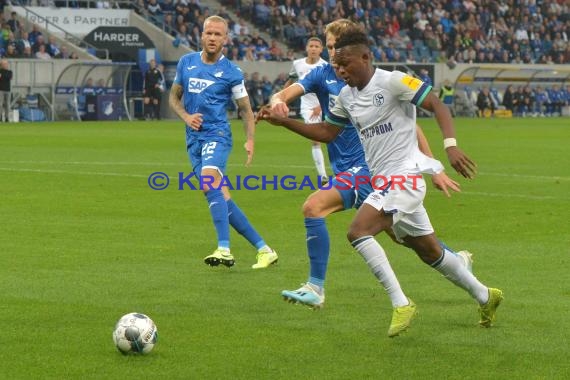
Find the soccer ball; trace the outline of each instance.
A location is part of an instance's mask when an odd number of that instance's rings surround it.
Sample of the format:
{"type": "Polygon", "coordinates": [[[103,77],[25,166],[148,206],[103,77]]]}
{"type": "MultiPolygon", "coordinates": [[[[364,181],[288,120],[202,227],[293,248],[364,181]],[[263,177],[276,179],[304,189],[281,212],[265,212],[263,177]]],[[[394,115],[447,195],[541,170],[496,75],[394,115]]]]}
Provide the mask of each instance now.
{"type": "Polygon", "coordinates": [[[156,325],[147,315],[139,313],[130,313],[121,317],[115,326],[113,333],[113,340],[118,350],[124,354],[135,353],[148,354],[153,348],[157,341],[158,337],[156,325]]]}

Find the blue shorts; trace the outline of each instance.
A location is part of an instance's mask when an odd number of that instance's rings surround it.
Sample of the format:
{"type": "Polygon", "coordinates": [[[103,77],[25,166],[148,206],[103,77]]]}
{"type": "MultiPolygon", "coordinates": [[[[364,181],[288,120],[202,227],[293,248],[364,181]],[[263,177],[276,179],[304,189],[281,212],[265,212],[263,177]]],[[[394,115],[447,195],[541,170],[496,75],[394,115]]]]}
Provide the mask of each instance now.
{"type": "Polygon", "coordinates": [[[332,180],[332,186],[338,190],[342,198],[343,204],[345,210],[353,208],[359,208],[364,201],[374,190],[370,182],[370,174],[367,166],[362,166],[358,167],[353,167],[344,172],[338,173],[335,176],[332,180]]]}
{"type": "Polygon", "coordinates": [[[227,140],[218,141],[206,140],[201,140],[195,139],[187,148],[189,158],[196,176],[200,176],[203,169],[206,168],[210,168],[217,169],[222,176],[225,174],[228,158],[232,148],[232,144],[227,140]]]}

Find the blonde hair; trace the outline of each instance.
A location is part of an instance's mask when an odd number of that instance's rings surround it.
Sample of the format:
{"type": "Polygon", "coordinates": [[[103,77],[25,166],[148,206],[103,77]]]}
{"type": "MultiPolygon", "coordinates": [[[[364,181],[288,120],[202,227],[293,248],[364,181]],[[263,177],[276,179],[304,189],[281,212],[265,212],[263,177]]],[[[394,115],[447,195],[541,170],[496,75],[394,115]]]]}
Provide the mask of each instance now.
{"type": "Polygon", "coordinates": [[[227,20],[220,16],[214,15],[207,18],[206,18],[203,25],[204,27],[205,28],[207,24],[212,22],[215,23],[223,23],[225,26],[226,32],[228,32],[229,28],[227,20]]]}
{"type": "Polygon", "coordinates": [[[338,19],[328,24],[325,28],[325,34],[331,34],[335,37],[337,38],[344,32],[348,29],[357,26],[357,24],[352,21],[348,19],[338,19]]]}

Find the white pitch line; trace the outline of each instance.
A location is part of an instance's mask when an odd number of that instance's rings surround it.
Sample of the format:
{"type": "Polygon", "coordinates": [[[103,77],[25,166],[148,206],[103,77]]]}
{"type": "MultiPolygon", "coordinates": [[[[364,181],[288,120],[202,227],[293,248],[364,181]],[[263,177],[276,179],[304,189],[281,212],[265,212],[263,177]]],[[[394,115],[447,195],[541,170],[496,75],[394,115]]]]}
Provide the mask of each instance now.
{"type": "MultiPolygon", "coordinates": [[[[148,179],[149,176],[142,174],[116,173],[117,172],[99,172],[77,171],[72,171],[48,169],[8,168],[4,167],[0,167],[0,171],[17,172],[23,172],[55,174],[80,175],[97,176],[111,176],[118,177],[141,178],[148,179]]],[[[520,194],[502,193],[476,192],[462,191],[461,194],[477,196],[493,197],[517,198],[535,200],[570,200],[570,197],[562,197],[520,194]]]]}
{"type": "MultiPolygon", "coordinates": [[[[30,164],[53,165],[76,165],[111,166],[115,165],[120,166],[155,166],[159,168],[162,166],[171,166],[190,165],[183,161],[175,163],[169,162],[147,162],[125,161],[52,161],[16,160],[11,161],[0,161],[0,164],[30,164]]],[[[492,176],[539,180],[555,180],[570,181],[570,177],[560,176],[553,176],[533,175],[510,173],[482,172],[477,173],[483,176],[492,176]]],[[[263,164],[253,163],[252,168],[276,168],[311,169],[315,167],[312,165],[291,165],[263,164]]],[[[243,167],[243,164],[234,164],[227,164],[231,167],[243,167]]]]}
{"type": "MultiPolygon", "coordinates": [[[[152,162],[114,161],[110,162],[102,161],[46,161],[20,160],[18,161],[0,161],[0,164],[28,164],[51,165],[76,165],[111,166],[115,165],[120,166],[178,166],[182,165],[189,166],[189,162],[183,161],[175,163],[171,162],[152,162]]],[[[257,164],[253,163],[252,167],[263,168],[283,168],[306,169],[314,168],[314,165],[286,165],[288,166],[273,164],[257,164]]],[[[240,164],[229,164],[226,166],[235,167],[243,167],[246,165],[240,164]]]]}
{"type": "Polygon", "coordinates": [[[500,193],[478,192],[461,191],[461,194],[478,196],[491,197],[497,197],[518,198],[536,200],[566,200],[570,201],[570,197],[565,197],[567,198],[562,197],[534,195],[520,194],[500,193]]]}
{"type": "Polygon", "coordinates": [[[51,165],[88,165],[99,166],[106,165],[111,166],[115,165],[120,166],[126,166],[133,165],[131,166],[160,165],[175,165],[174,163],[156,162],[141,162],[125,161],[127,162],[105,161],[48,161],[42,160],[38,161],[30,160],[21,160],[17,161],[0,161],[0,164],[28,164],[51,165]]]}
{"type": "Polygon", "coordinates": [[[556,176],[529,175],[524,174],[508,173],[495,173],[481,172],[480,175],[487,176],[509,177],[510,178],[532,179],[543,180],[557,180],[570,181],[570,177],[556,176]]]}
{"type": "Polygon", "coordinates": [[[107,176],[125,177],[144,178],[148,178],[148,175],[134,174],[125,173],[103,172],[97,172],[75,171],[56,170],[48,169],[20,169],[0,167],[0,171],[21,172],[46,173],[60,174],[79,175],[107,176]]]}

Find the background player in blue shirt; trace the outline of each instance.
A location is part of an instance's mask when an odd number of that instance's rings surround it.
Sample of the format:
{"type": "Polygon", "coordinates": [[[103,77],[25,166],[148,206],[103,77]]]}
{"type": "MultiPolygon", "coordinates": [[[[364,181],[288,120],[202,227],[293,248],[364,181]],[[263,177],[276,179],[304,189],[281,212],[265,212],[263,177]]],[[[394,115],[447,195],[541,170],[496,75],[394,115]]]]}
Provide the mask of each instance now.
{"type": "Polygon", "coordinates": [[[252,266],[254,269],[267,267],[278,261],[278,256],[264,241],[251,225],[245,215],[231,198],[228,188],[224,186],[220,188],[228,159],[232,146],[232,134],[226,111],[227,104],[233,97],[236,101],[246,127],[247,139],[245,146],[248,155],[246,166],[251,163],[254,150],[254,116],[244,82],[242,71],[222,54],[222,49],[227,38],[228,26],[226,20],[218,16],[210,16],[205,21],[201,39],[203,50],[199,52],[186,54],[179,60],[169,99],[169,105],[186,124],[186,141],[188,154],[195,173],[205,179],[213,179],[211,186],[203,186],[218,238],[218,246],[214,253],[204,258],[205,263],[211,266],[225,265],[230,268],[236,262],[230,251],[229,227],[230,225],[258,249],[257,263],[252,266]]]}

